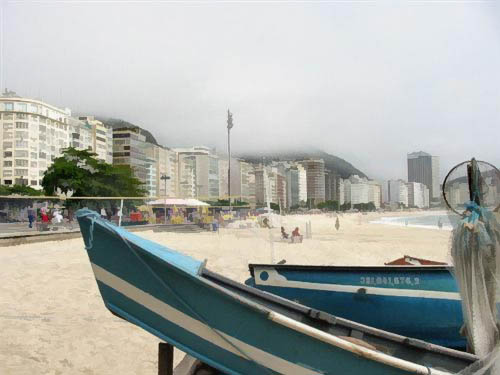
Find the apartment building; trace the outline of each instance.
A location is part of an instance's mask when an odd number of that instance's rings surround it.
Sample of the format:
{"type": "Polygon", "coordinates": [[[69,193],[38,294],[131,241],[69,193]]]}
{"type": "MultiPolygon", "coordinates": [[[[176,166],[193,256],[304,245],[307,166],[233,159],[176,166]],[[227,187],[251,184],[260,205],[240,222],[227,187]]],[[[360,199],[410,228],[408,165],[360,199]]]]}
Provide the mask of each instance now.
{"type": "Polygon", "coordinates": [[[390,203],[403,204],[408,207],[408,190],[407,183],[400,179],[398,180],[389,180],[387,184],[388,186],[388,195],[390,203]]]}
{"type": "MultiPolygon", "coordinates": [[[[231,158],[231,196],[232,200],[237,200],[246,202],[251,204],[255,204],[255,176],[253,164],[244,161],[244,160],[231,158]]],[[[228,189],[227,184],[227,174],[228,170],[224,169],[223,173],[219,175],[222,180],[222,185],[225,181],[226,186],[222,187],[225,193],[228,189]]],[[[228,166],[227,160],[224,160],[224,166],[228,166]]]]}
{"type": "Polygon", "coordinates": [[[407,182],[408,192],[408,206],[411,207],[424,208],[429,207],[429,190],[426,185],[416,182],[407,182]]]}
{"type": "Polygon", "coordinates": [[[157,180],[157,175],[156,160],[148,156],[147,152],[149,145],[146,141],[145,136],[141,134],[139,128],[118,128],[113,130],[113,165],[129,165],[133,171],[135,176],[142,182],[144,188],[147,192],[148,196],[155,197],[159,195],[157,180]]]}
{"type": "Polygon", "coordinates": [[[17,184],[28,185],[36,189],[41,189],[41,182],[44,173],[56,157],[60,156],[62,149],[67,148],[72,140],[70,136],[71,129],[69,121],[72,112],[68,109],[62,109],[38,100],[19,97],[13,92],[6,91],[0,98],[0,183],[6,185],[12,185],[17,184]]]}
{"type": "Polygon", "coordinates": [[[169,148],[150,143],[147,143],[146,148],[146,156],[150,159],[154,160],[156,165],[156,171],[154,184],[156,184],[156,191],[160,197],[177,197],[178,179],[177,153],[169,148]]]}
{"type": "Polygon", "coordinates": [[[177,153],[178,159],[178,188],[179,196],[183,198],[196,198],[204,200],[215,200],[220,198],[220,182],[219,159],[212,148],[201,146],[196,146],[188,148],[176,148],[173,150],[177,153]]]}
{"type": "Polygon", "coordinates": [[[106,162],[106,163],[111,164],[113,163],[113,129],[105,125],[100,121],[96,120],[94,116],[80,116],[78,119],[86,124],[91,130],[91,150],[97,155],[96,158],[106,162]]]}
{"type": "Polygon", "coordinates": [[[306,172],[307,184],[307,199],[313,206],[319,203],[325,201],[325,167],[324,160],[320,159],[315,160],[306,160],[298,162],[304,167],[306,172]]]}

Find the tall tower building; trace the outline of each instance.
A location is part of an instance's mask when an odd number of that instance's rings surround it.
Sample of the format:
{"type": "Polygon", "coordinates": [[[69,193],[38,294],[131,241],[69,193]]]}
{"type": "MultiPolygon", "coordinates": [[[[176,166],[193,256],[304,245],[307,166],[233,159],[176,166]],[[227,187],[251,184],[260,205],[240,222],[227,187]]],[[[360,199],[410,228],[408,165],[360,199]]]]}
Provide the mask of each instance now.
{"type": "Polygon", "coordinates": [[[408,182],[416,182],[424,184],[429,190],[429,195],[430,201],[439,201],[440,195],[439,159],[439,157],[431,155],[422,151],[408,154],[407,156],[408,170],[408,182]]]}

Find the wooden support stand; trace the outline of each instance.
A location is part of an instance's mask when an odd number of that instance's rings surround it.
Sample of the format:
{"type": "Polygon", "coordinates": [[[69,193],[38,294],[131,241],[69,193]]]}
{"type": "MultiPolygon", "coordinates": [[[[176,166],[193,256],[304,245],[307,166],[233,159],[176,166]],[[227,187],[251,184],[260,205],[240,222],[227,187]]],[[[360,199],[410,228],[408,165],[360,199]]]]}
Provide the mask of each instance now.
{"type": "Polygon", "coordinates": [[[192,357],[186,354],[181,362],[180,362],[174,370],[174,347],[167,343],[159,343],[158,350],[158,375],[224,375],[211,367],[192,357]]]}
{"type": "Polygon", "coordinates": [[[173,375],[174,355],[174,349],[172,345],[165,343],[159,343],[158,350],[158,375],[173,375]]]}

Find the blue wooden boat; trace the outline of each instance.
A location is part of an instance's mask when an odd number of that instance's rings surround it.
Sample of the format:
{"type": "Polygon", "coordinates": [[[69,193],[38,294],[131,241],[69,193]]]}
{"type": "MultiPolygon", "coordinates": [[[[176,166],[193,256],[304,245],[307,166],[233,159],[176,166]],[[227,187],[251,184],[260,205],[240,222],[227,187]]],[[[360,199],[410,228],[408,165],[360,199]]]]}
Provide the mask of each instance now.
{"type": "Polygon", "coordinates": [[[424,340],[439,345],[464,350],[466,346],[466,339],[458,333],[463,324],[461,302],[456,283],[448,268],[444,266],[392,266],[356,267],[249,264],[251,278],[247,280],[246,284],[259,289],[338,316],[395,333],[424,340]]]}
{"type": "Polygon", "coordinates": [[[473,355],[419,341],[366,326],[313,309],[232,281],[208,270],[204,263],[132,234],[101,219],[97,213],[84,209],[77,212],[80,228],[98,286],[106,307],[113,313],[145,330],[227,375],[238,374],[275,374],[298,375],[329,374],[358,375],[395,375],[410,374],[441,375],[458,372],[478,359],[473,355]]]}

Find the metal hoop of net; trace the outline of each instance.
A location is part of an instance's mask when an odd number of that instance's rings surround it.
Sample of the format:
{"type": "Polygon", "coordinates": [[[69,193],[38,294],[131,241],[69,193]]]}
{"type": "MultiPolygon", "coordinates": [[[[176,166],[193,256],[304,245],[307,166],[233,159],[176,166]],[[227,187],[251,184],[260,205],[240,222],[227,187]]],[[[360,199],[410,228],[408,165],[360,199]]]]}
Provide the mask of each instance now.
{"type": "Polygon", "coordinates": [[[484,161],[478,161],[473,159],[461,163],[452,168],[445,178],[443,183],[442,190],[444,200],[449,209],[458,215],[462,217],[467,202],[475,202],[477,205],[494,212],[499,212],[500,208],[500,171],[493,165],[484,161]]]}

